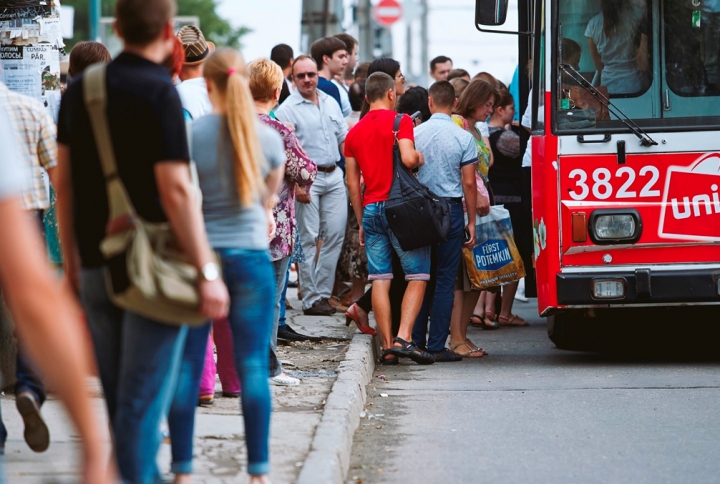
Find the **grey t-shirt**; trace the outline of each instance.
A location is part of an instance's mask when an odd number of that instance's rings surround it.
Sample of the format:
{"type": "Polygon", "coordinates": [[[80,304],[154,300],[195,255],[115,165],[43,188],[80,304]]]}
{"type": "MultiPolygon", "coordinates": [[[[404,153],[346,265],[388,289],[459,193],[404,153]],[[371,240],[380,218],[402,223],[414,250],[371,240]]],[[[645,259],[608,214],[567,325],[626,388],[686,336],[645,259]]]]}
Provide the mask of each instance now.
{"type": "Polygon", "coordinates": [[[27,174],[23,163],[23,158],[18,146],[17,135],[10,122],[9,116],[4,108],[0,107],[0,200],[21,196],[24,188],[27,186],[28,180],[27,174]]]}
{"type": "MultiPolygon", "coordinates": [[[[256,250],[268,249],[269,245],[267,234],[267,217],[259,199],[249,206],[243,207],[240,202],[234,171],[232,156],[232,145],[229,134],[226,118],[216,114],[210,114],[195,121],[192,126],[192,157],[197,165],[200,186],[203,196],[203,211],[206,228],[212,248],[236,248],[256,250]]],[[[262,161],[261,172],[264,178],[271,171],[283,165],[286,160],[285,150],[280,135],[270,128],[258,122],[256,126],[262,151],[265,157],[262,161]]]]}

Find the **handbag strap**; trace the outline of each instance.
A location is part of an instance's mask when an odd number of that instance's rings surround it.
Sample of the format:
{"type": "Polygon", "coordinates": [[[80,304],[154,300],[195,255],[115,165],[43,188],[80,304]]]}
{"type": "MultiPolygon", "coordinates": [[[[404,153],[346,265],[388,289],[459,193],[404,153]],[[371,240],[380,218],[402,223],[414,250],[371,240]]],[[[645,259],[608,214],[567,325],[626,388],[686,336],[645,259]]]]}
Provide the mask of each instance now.
{"type": "Polygon", "coordinates": [[[106,64],[101,63],[88,67],[82,77],[84,102],[90,117],[93,132],[106,184],[109,208],[110,220],[126,215],[135,216],[135,210],[124,186],[117,172],[117,167],[107,117],[106,64]]]}
{"type": "Polygon", "coordinates": [[[398,135],[402,118],[403,118],[404,114],[398,113],[395,118],[393,127],[394,141],[396,145],[398,142],[398,135]]]}

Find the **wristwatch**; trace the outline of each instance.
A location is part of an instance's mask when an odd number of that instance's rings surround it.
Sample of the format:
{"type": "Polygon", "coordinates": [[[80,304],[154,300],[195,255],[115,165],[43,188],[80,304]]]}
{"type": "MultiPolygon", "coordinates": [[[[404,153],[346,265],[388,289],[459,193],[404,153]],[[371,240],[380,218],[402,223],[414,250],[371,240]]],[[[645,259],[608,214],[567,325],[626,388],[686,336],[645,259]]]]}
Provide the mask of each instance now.
{"type": "Polygon", "coordinates": [[[219,278],[220,274],[219,268],[217,264],[213,262],[211,262],[204,265],[200,270],[200,279],[211,282],[216,280],[219,278]]]}

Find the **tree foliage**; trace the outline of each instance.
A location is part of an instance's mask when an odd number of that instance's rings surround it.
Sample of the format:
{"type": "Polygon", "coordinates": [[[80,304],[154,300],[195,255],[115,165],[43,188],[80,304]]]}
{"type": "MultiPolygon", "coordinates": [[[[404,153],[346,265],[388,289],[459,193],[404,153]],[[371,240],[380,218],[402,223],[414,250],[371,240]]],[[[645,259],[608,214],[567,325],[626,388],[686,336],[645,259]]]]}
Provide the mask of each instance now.
{"type": "MultiPolygon", "coordinates": [[[[207,39],[213,42],[218,46],[226,46],[238,49],[242,46],[241,39],[245,34],[250,33],[251,29],[244,27],[235,28],[225,19],[219,16],[216,11],[219,0],[176,0],[178,7],[178,16],[195,16],[199,18],[200,27],[207,39]]],[[[89,39],[89,0],[62,0],[61,4],[75,7],[74,30],[74,37],[66,40],[68,53],[77,42],[89,39]]],[[[101,0],[102,5],[101,12],[102,16],[109,17],[114,16],[115,0],[101,0]]]]}

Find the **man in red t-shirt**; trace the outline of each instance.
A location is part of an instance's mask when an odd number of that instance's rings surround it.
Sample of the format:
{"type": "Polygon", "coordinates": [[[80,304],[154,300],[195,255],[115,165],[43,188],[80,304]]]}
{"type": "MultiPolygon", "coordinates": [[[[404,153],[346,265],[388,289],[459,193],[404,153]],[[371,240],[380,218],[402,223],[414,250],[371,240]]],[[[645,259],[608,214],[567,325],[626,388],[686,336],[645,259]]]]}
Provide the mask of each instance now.
{"type": "MultiPolygon", "coordinates": [[[[420,364],[430,364],[434,362],[434,357],[412,343],[412,329],[423,300],[425,288],[430,276],[430,248],[426,247],[410,251],[403,251],[389,227],[385,214],[385,202],[388,198],[393,180],[393,169],[394,123],[397,113],[393,110],[396,101],[395,80],[381,71],[368,76],[366,83],[366,98],[371,110],[348,133],[345,144],[347,184],[352,204],[360,226],[360,244],[366,246],[369,277],[373,285],[372,299],[375,316],[382,339],[383,352],[382,362],[386,364],[398,363],[398,357],[407,357],[420,364]],[[392,335],[389,291],[392,278],[392,253],[393,249],[399,257],[408,285],[403,299],[401,319],[398,335],[393,341],[392,335]],[[365,193],[361,193],[361,173],[365,184],[365,193]]],[[[420,167],[424,161],[421,153],[415,150],[412,120],[407,115],[403,115],[397,137],[403,165],[410,169],[420,167]]]]}

